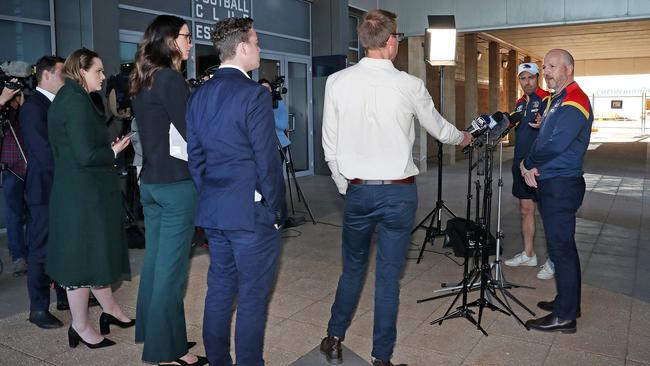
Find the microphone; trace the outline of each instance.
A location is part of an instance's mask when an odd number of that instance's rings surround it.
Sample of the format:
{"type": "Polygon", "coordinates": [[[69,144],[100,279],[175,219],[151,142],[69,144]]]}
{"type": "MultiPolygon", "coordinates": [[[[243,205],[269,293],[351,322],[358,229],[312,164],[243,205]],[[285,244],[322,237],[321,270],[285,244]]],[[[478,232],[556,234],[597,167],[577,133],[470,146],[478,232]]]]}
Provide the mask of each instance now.
{"type": "Polygon", "coordinates": [[[492,129],[497,126],[498,122],[493,119],[492,116],[484,115],[480,115],[480,116],[471,121],[470,125],[464,130],[470,133],[475,139],[484,133],[489,129],[492,129]]]}
{"type": "Polygon", "coordinates": [[[496,112],[493,116],[495,120],[502,121],[506,121],[502,125],[506,126],[502,130],[497,132],[499,134],[499,138],[504,138],[512,129],[519,125],[519,124],[523,118],[523,114],[519,112],[515,112],[511,114],[500,112],[496,112]]]}

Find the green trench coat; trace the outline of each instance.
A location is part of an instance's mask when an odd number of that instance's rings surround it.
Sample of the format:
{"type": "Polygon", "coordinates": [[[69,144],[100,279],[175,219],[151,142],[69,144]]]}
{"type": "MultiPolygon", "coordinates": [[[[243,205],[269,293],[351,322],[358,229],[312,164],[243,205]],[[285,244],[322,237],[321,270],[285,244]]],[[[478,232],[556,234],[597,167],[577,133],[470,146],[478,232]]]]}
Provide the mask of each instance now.
{"type": "Polygon", "coordinates": [[[113,168],[114,158],[103,113],[95,108],[88,93],[75,81],[66,78],[65,84],[59,91],[48,112],[48,130],[55,163],[53,188],[51,193],[48,252],[46,263],[46,273],[56,282],[65,286],[101,286],[111,284],[129,275],[128,251],[122,220],[122,202],[117,171],[113,168]]]}

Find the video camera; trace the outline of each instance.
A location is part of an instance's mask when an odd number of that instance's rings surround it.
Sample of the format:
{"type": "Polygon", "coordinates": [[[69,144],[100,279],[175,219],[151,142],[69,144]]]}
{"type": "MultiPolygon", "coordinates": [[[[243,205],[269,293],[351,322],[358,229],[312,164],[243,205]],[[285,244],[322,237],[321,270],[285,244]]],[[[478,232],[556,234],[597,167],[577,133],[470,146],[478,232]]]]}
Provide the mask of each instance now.
{"type": "Polygon", "coordinates": [[[278,76],[275,81],[274,80],[271,84],[271,88],[272,96],[274,102],[282,99],[282,95],[287,93],[288,89],[284,86],[285,81],[285,77],[283,76],[278,76]]]}
{"type": "Polygon", "coordinates": [[[201,77],[197,78],[188,79],[187,81],[190,86],[190,88],[195,89],[199,88],[201,86],[206,82],[211,79],[214,74],[219,67],[219,65],[214,65],[209,67],[201,73],[201,77]]]}
{"type": "Polygon", "coordinates": [[[23,89],[32,90],[32,67],[24,61],[8,61],[0,65],[0,90],[4,88],[15,89],[23,89]],[[12,79],[17,79],[16,81],[12,81],[12,79]]]}

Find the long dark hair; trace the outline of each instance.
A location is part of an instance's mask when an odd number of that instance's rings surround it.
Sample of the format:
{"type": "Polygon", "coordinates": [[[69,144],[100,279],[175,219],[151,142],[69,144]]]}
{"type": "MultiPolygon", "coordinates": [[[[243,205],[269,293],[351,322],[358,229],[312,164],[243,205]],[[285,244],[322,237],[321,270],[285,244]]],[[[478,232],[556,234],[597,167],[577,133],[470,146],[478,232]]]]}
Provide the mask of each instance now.
{"type": "Polygon", "coordinates": [[[129,79],[129,94],[134,95],[144,88],[150,89],[153,84],[153,74],[160,69],[165,68],[171,68],[180,72],[182,60],[182,54],[175,42],[183,25],[186,25],[186,21],[179,17],[170,15],[161,15],[156,17],[146,30],[137,50],[135,57],[135,65],[129,79]]]}

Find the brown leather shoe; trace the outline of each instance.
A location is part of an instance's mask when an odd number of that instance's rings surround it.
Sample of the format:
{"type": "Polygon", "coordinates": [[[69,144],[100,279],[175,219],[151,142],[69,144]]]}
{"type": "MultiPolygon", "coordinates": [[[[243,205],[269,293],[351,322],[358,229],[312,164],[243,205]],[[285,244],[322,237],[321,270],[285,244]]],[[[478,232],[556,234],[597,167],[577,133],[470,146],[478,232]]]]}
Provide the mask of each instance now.
{"type": "Polygon", "coordinates": [[[343,362],[342,355],[341,340],[335,337],[331,336],[326,336],[322,341],[320,346],[320,350],[325,356],[327,360],[330,364],[340,364],[343,362]]]}
{"type": "Polygon", "coordinates": [[[406,364],[394,364],[390,361],[384,361],[377,359],[375,359],[372,364],[372,366],[409,366],[406,364]]]}

